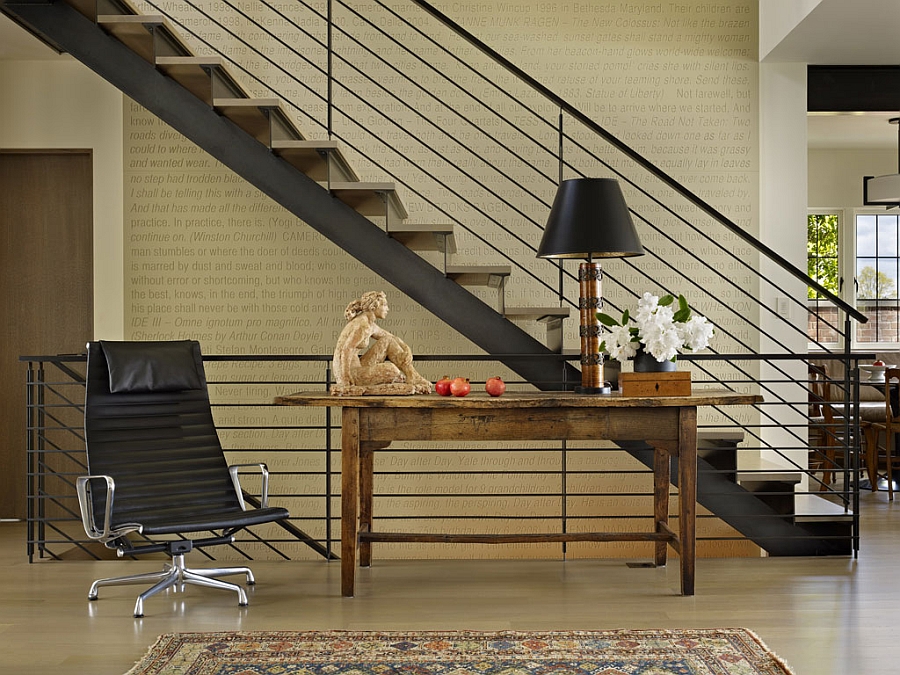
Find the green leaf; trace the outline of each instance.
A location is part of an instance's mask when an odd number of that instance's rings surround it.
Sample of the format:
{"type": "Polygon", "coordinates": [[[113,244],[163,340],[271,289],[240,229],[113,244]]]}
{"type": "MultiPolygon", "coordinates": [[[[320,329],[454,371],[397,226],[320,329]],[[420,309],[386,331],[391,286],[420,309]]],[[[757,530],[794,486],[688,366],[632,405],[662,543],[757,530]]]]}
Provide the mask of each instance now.
{"type": "Polygon", "coordinates": [[[607,352],[605,340],[600,343],[599,347],[599,351],[604,353],[607,352]]]}
{"type": "Polygon", "coordinates": [[[658,305],[663,306],[667,306],[671,304],[675,299],[673,295],[669,294],[661,297],[658,301],[658,305]]]}
{"type": "Polygon", "coordinates": [[[623,312],[621,325],[623,326],[627,325],[627,324],[630,319],[630,313],[628,309],[627,309],[623,312]]]}
{"type": "Polygon", "coordinates": [[[683,295],[678,295],[679,309],[673,315],[673,320],[676,322],[686,322],[690,319],[691,311],[686,299],[683,295]]]}
{"type": "Polygon", "coordinates": [[[597,320],[601,322],[604,325],[609,327],[621,325],[618,322],[610,316],[599,311],[596,315],[597,320]]]}

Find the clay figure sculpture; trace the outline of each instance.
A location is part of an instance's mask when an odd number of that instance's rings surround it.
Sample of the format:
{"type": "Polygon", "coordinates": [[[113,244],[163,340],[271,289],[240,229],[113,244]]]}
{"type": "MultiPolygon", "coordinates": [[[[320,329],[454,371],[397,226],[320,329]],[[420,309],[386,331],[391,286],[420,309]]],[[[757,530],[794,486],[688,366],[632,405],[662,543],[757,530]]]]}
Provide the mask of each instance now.
{"type": "Polygon", "coordinates": [[[337,396],[426,394],[432,392],[432,384],[418,373],[413,366],[411,349],[399,338],[378,326],[376,320],[386,318],[389,309],[386,294],[380,291],[369,291],[349,304],[344,312],[347,323],[339,335],[333,357],[333,371],[336,383],[331,387],[331,394],[337,396]]]}

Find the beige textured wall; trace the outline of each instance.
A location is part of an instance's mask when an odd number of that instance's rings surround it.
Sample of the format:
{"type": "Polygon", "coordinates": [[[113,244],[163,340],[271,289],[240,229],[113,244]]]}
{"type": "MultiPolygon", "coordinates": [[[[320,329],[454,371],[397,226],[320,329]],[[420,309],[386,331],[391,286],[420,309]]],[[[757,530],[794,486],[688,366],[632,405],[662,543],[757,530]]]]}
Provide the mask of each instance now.
{"type": "MultiPolygon", "coordinates": [[[[207,354],[330,354],[342,324],[343,307],[363,290],[386,289],[393,310],[383,325],[402,336],[418,354],[472,353],[471,344],[139,106],[128,101],[124,110],[125,286],[126,337],[133,339],[198,338],[207,354]]],[[[756,20],[755,2],[726,0],[667,2],[547,2],[508,0],[434,3],[483,40],[752,233],[757,232],[758,178],[756,20]]],[[[744,288],[754,289],[753,277],[647,198],[626,186],[628,203],[659,225],[665,236],[638,222],[644,244],[659,255],[629,264],[612,260],[604,266],[619,281],[603,286],[609,301],[632,307],[631,289],[658,291],[660,284],[674,285],[695,300],[717,325],[734,333],[734,339],[722,334],[719,347],[727,353],[729,339],[753,343],[757,338],[731,309],[753,316],[754,309],[693,258],[682,255],[668,237],[692,249],[744,288]]],[[[477,207],[449,198],[441,187],[392,157],[381,170],[349,152],[364,180],[385,180],[394,172],[406,183],[407,207],[414,222],[456,216],[492,242],[499,237],[476,207],[506,222],[521,239],[535,245],[541,233],[528,219],[541,223],[548,210],[539,200],[514,203],[524,219],[500,202],[521,199],[505,177],[493,180],[494,196],[465,185],[464,193],[477,207]],[[437,205],[414,195],[420,189],[437,205]]],[[[478,477],[404,479],[412,493],[459,491],[464,496],[436,504],[425,498],[384,498],[378,512],[412,516],[433,513],[499,513],[543,515],[559,512],[557,497],[484,497],[513,488],[536,494],[554,489],[559,477],[478,477]]],[[[425,472],[460,468],[556,470],[560,451],[512,452],[505,453],[382,453],[382,467],[414,466],[425,472]]],[[[417,152],[406,131],[436,144],[453,157],[466,158],[466,145],[480,142],[477,131],[458,130],[455,144],[394,103],[387,108],[403,124],[400,130],[348,100],[346,108],[356,109],[396,147],[417,152]]],[[[222,437],[234,447],[256,448],[274,469],[318,467],[320,453],[305,439],[275,431],[263,436],[225,429],[222,437]],[[299,450],[275,456],[268,448],[299,450]]],[[[530,156],[531,168],[517,163],[501,150],[491,149],[494,164],[530,186],[549,204],[558,167],[539,151],[530,156]]],[[[391,547],[384,555],[558,555],[559,547],[391,547]]],[[[428,113],[437,105],[351,45],[343,47],[362,69],[395,86],[416,109],[428,113]]],[[[490,126],[493,118],[429,72],[404,61],[388,43],[379,49],[449,99],[471,107],[472,117],[490,126]]],[[[304,411],[235,408],[228,420],[232,425],[297,423],[310,419],[304,411]]],[[[550,304],[553,295],[540,285],[515,277],[507,293],[507,304],[550,304]]],[[[601,500],[582,496],[571,509],[585,514],[610,505],[627,513],[646,512],[647,499],[627,497],[601,500]]],[[[266,402],[275,393],[300,388],[294,383],[260,389],[241,384],[218,388],[227,400],[266,402]]],[[[461,231],[456,263],[502,262],[476,237],[461,231]]],[[[569,487],[575,492],[609,489],[624,493],[649,489],[647,477],[617,477],[606,487],[602,478],[569,487]]],[[[254,368],[253,375],[292,382],[321,374],[321,366],[289,369],[279,364],[254,368]]],[[[601,158],[666,200],[668,190],[622,159],[600,149],[601,158]]],[[[321,105],[290,80],[275,73],[278,91],[296,98],[306,112],[321,119],[321,105]]],[[[703,217],[698,226],[754,265],[751,251],[703,217]]],[[[569,555],[633,555],[634,546],[570,546],[569,555]]],[[[493,528],[552,529],[550,523],[493,521],[465,525],[486,532],[493,528]]],[[[509,105],[474,78],[462,86],[487,99],[488,107],[503,111],[509,105]]],[[[509,248],[543,276],[554,273],[521,244],[507,241],[509,248]]],[[[608,175],[597,161],[573,150],[566,157],[589,175],[608,175]]],[[[619,452],[598,460],[603,467],[636,468],[619,452]]],[[[708,555],[732,554],[741,548],[728,542],[705,547],[708,555]]],[[[577,349],[577,318],[566,325],[566,348],[577,349]]],[[[569,453],[576,466],[598,464],[592,453],[569,453]]],[[[473,364],[451,367],[478,378],[492,373],[473,364]]],[[[481,58],[465,43],[452,49],[474,63],[481,58]]],[[[434,380],[449,367],[425,364],[424,373],[434,380]]],[[[249,377],[245,369],[220,374],[235,381],[249,377]]],[[[431,46],[425,48],[444,68],[448,59],[431,46]]],[[[547,119],[556,118],[553,105],[536,106],[547,119]]],[[[315,126],[298,114],[298,124],[313,136],[315,126]]],[[[226,53],[243,54],[247,50],[237,43],[226,45],[226,53]]],[[[522,324],[539,339],[544,333],[539,324],[522,324]]],[[[295,492],[316,480],[296,476],[295,492]]],[[[476,291],[486,302],[495,303],[495,291],[476,291]]],[[[448,523],[432,519],[424,528],[446,529],[448,523]]],[[[437,167],[429,153],[420,149],[423,164],[437,167]]],[[[347,16],[347,22],[367,34],[359,19],[347,16]]],[[[554,135],[542,132],[541,140],[553,148],[554,135]]],[[[432,29],[437,39],[450,41],[443,29],[432,29]]],[[[566,130],[579,137],[588,137],[574,125],[566,130]]],[[[723,531],[713,520],[702,527],[723,531]]],[[[254,94],[271,95],[254,83],[254,94]]],[[[677,213],[691,210],[677,201],[677,213]]]]}
{"type": "MultiPolygon", "coordinates": [[[[123,271],[123,204],[121,191],[123,146],[123,94],[81,64],[69,58],[61,57],[57,60],[29,61],[0,61],[0,125],[0,147],[7,149],[26,149],[33,150],[69,148],[91,149],[93,169],[94,247],[94,331],[96,336],[108,339],[122,339],[123,271]]],[[[77,353],[84,345],[72,344],[70,350],[77,353]]]]}

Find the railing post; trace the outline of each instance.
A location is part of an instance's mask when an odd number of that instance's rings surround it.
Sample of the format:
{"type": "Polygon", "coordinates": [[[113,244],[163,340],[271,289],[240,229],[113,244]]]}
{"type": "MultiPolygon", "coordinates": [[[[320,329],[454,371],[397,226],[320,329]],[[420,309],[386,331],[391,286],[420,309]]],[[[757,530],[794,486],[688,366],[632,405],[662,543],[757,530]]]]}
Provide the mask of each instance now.
{"type": "MultiPolygon", "coordinates": [[[[325,472],[326,476],[325,487],[325,503],[326,561],[332,559],[332,479],[332,407],[325,407],[326,421],[325,436],[325,453],[326,465],[325,472]]],[[[332,382],[330,365],[326,365],[325,384],[327,392],[332,382]]]]}
{"type": "Polygon", "coordinates": [[[327,133],[329,141],[332,137],[333,133],[333,58],[333,4],[332,0],[328,0],[327,7],[327,133]]]}
{"type": "Polygon", "coordinates": [[[27,553],[29,563],[33,563],[35,535],[35,489],[36,471],[34,454],[35,450],[34,433],[34,403],[35,377],[33,364],[30,360],[27,365],[26,382],[26,446],[27,468],[27,502],[26,507],[27,529],[27,553]]]}
{"type": "MultiPolygon", "coordinates": [[[[851,316],[845,312],[844,330],[845,390],[845,410],[850,412],[845,418],[845,435],[849,430],[849,425],[853,426],[854,453],[855,457],[851,462],[845,461],[845,468],[852,464],[853,480],[849,482],[848,470],[845,469],[845,486],[849,486],[850,491],[849,500],[852,506],[852,521],[851,546],[854,557],[858,557],[859,542],[860,474],[862,463],[861,455],[862,450],[860,418],[859,377],[858,363],[853,362],[853,370],[851,374],[851,316]],[[850,386],[851,382],[853,387],[852,396],[853,403],[851,409],[850,400],[851,393],[850,386]]],[[[851,451],[848,444],[847,452],[851,451]]],[[[844,436],[849,439],[849,435],[844,436]]]]}
{"type": "MultiPolygon", "coordinates": [[[[564,140],[563,113],[561,109],[558,118],[558,155],[559,159],[558,166],[558,185],[562,183],[564,174],[564,159],[563,155],[564,151],[564,140]]],[[[565,302],[564,287],[564,271],[562,259],[557,260],[558,270],[558,292],[559,306],[563,307],[565,302]]]]}
{"type": "Polygon", "coordinates": [[[36,410],[35,425],[32,433],[36,434],[35,453],[35,468],[37,476],[35,492],[36,506],[37,537],[39,557],[43,557],[43,553],[46,539],[44,497],[46,490],[46,486],[44,466],[46,461],[44,453],[46,447],[45,442],[46,417],[44,408],[45,400],[45,374],[43,362],[39,362],[37,373],[36,395],[33,401],[36,410]]]}

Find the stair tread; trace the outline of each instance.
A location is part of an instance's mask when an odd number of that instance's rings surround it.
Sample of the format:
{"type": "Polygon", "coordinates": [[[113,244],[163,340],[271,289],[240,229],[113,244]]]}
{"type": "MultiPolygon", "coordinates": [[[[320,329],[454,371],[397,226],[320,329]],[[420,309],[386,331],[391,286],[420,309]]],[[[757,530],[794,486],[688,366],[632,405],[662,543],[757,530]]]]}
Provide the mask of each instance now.
{"type": "Polygon", "coordinates": [[[396,184],[391,182],[370,182],[349,181],[345,182],[332,182],[330,188],[335,197],[346,203],[363,215],[372,216],[384,216],[384,206],[381,195],[386,195],[394,216],[400,220],[405,220],[408,216],[406,209],[397,193],[396,184]]]}
{"type": "Polygon", "coordinates": [[[127,14],[103,14],[97,16],[96,23],[108,33],[112,35],[137,54],[149,62],[155,64],[155,59],[162,55],[160,51],[171,52],[165,55],[190,55],[190,50],[171,27],[165,17],[161,15],[127,14]]]}
{"type": "Polygon", "coordinates": [[[261,98],[214,98],[212,104],[215,109],[258,140],[268,146],[277,140],[303,140],[302,134],[283,112],[281,100],[274,98],[261,98]]]}
{"type": "Polygon", "coordinates": [[[445,252],[449,254],[454,254],[457,250],[453,224],[444,223],[431,223],[421,224],[404,222],[390,227],[389,234],[412,250],[433,250],[445,252]]]}
{"type": "Polygon", "coordinates": [[[518,317],[535,318],[539,320],[545,319],[567,318],[570,314],[570,307],[567,306],[563,307],[512,307],[506,306],[503,314],[508,317],[518,317]]]}
{"type": "Polygon", "coordinates": [[[453,224],[447,223],[411,223],[405,222],[392,228],[392,233],[423,233],[446,234],[453,234],[454,230],[453,224]]]}
{"type": "Polygon", "coordinates": [[[736,475],[737,483],[748,482],[775,481],[799,483],[803,472],[796,467],[786,466],[755,456],[741,456],[736,475]]]}
{"type": "Polygon", "coordinates": [[[302,172],[314,180],[324,182],[328,180],[328,160],[331,160],[332,180],[336,178],[341,181],[358,181],[358,176],[346,159],[338,142],[331,140],[300,140],[296,139],[272,141],[272,150],[302,172]],[[324,152],[328,157],[323,157],[324,152]]]}
{"type": "Polygon", "coordinates": [[[276,98],[215,98],[212,104],[217,108],[254,109],[260,109],[281,108],[281,101],[276,98]]]}
{"type": "MultiPolygon", "coordinates": [[[[98,14],[98,5],[97,0],[66,0],[66,2],[92,21],[96,21],[98,14]]],[[[115,4],[122,10],[121,14],[140,14],[139,10],[132,5],[128,0],[115,0],[115,4]]],[[[105,10],[113,9],[111,7],[106,7],[105,10]]]]}
{"type": "Polygon", "coordinates": [[[97,23],[102,24],[149,24],[158,25],[166,23],[166,18],[162,15],[136,14],[103,14],[97,16],[97,23]]]}
{"type": "MultiPolygon", "coordinates": [[[[446,276],[462,286],[486,286],[492,288],[502,289],[505,280],[511,273],[511,266],[507,265],[449,265],[445,271],[446,276]]],[[[502,290],[501,292],[501,309],[502,307],[502,290]]]]}
{"type": "Polygon", "coordinates": [[[818,521],[851,520],[853,516],[852,512],[845,511],[844,507],[820,496],[809,494],[796,494],[795,499],[795,519],[799,521],[811,522],[818,521]]]}
{"type": "Polygon", "coordinates": [[[511,265],[451,265],[447,267],[447,274],[492,274],[506,276],[511,274],[511,265]]]}
{"type": "Polygon", "coordinates": [[[215,97],[214,81],[235,93],[243,93],[242,89],[224,68],[224,60],[217,56],[189,56],[160,56],[156,58],[156,66],[160,71],[180,84],[198,98],[211,105],[215,97]]]}

